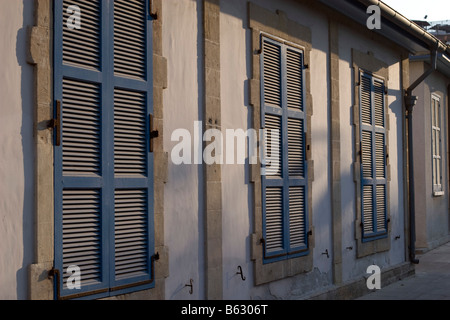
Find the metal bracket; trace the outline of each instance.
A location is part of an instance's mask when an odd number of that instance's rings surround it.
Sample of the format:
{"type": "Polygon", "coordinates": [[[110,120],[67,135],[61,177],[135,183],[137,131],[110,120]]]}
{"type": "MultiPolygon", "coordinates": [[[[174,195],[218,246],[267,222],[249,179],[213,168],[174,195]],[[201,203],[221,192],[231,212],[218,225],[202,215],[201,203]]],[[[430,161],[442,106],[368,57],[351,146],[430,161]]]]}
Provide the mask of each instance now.
{"type": "Polygon", "coordinates": [[[55,118],[54,118],[48,122],[48,128],[50,128],[54,130],[55,142],[55,146],[60,146],[61,144],[61,101],[57,99],[55,106],[55,112],[56,110],[55,118]]]}
{"type": "Polygon", "coordinates": [[[154,118],[152,114],[150,114],[149,117],[149,123],[150,129],[149,138],[150,144],[149,148],[150,153],[153,153],[154,149],[154,145],[153,143],[154,139],[159,137],[159,131],[155,130],[154,129],[154,118]]]}
{"type": "Polygon", "coordinates": [[[238,272],[236,272],[236,274],[241,276],[242,281],[245,281],[246,279],[246,277],[244,277],[242,267],[240,266],[238,266],[238,272]]]}
{"type": "Polygon", "coordinates": [[[190,283],[185,285],[185,287],[190,287],[189,293],[192,295],[193,293],[193,279],[190,279],[190,283]]]}
{"type": "Polygon", "coordinates": [[[155,269],[154,262],[160,259],[159,251],[151,257],[151,279],[137,283],[134,283],[113,288],[107,288],[94,291],[86,292],[81,293],[63,297],[61,297],[60,289],[61,285],[61,274],[59,270],[53,267],[48,273],[48,278],[50,279],[52,278],[55,283],[56,295],[56,300],[65,300],[81,298],[87,296],[103,293],[117,291],[129,288],[138,286],[152,284],[155,280],[155,269]]]}
{"type": "Polygon", "coordinates": [[[149,12],[148,13],[151,18],[155,20],[159,19],[158,18],[158,17],[157,13],[153,11],[154,7],[153,2],[153,0],[149,0],[148,7],[149,12]]]}

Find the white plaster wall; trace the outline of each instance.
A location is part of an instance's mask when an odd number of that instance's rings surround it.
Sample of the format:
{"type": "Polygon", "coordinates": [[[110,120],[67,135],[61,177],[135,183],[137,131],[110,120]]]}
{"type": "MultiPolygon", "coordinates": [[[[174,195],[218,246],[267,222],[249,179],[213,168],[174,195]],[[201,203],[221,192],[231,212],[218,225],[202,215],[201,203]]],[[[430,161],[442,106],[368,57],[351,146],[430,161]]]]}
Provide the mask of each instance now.
{"type": "Polygon", "coordinates": [[[26,63],[26,48],[27,26],[33,24],[33,0],[0,0],[0,75],[0,206],[0,300],[9,299],[27,299],[27,266],[32,263],[33,255],[33,233],[34,175],[33,126],[33,71],[31,66],[26,63]]]}
{"type": "Polygon", "coordinates": [[[346,26],[340,25],[339,34],[340,74],[341,160],[342,203],[343,281],[354,279],[366,274],[367,266],[374,264],[378,265],[382,270],[405,261],[404,208],[402,134],[402,106],[400,54],[389,47],[373,41],[350,29],[346,26]],[[390,200],[389,205],[391,220],[390,224],[391,232],[391,249],[387,252],[374,254],[360,259],[356,259],[355,224],[355,185],[353,173],[354,151],[354,134],[352,110],[354,103],[354,85],[351,51],[352,47],[362,52],[372,51],[375,57],[389,65],[388,102],[388,108],[390,124],[389,139],[389,160],[391,168],[391,179],[389,187],[390,200]],[[394,240],[397,235],[401,235],[399,240],[394,240]],[[345,249],[352,246],[353,250],[345,249]]]}
{"type": "Polygon", "coordinates": [[[164,92],[164,149],[169,152],[168,179],[165,188],[164,216],[165,228],[165,241],[169,249],[169,276],[166,281],[166,299],[204,299],[204,249],[203,186],[202,167],[197,165],[174,165],[171,160],[171,150],[179,142],[171,142],[171,133],[177,129],[187,129],[194,138],[194,122],[202,119],[202,102],[198,99],[204,94],[201,87],[202,79],[202,53],[198,51],[198,45],[202,40],[201,30],[197,28],[202,25],[199,13],[202,1],[182,0],[163,0],[163,54],[168,60],[168,87],[164,92]],[[185,287],[191,278],[194,280],[193,296],[189,294],[189,288],[185,287]]]}
{"type": "MultiPolygon", "coordinates": [[[[326,84],[328,80],[327,60],[328,42],[327,34],[328,26],[326,17],[294,1],[275,1],[262,0],[253,2],[272,11],[279,10],[284,11],[290,19],[312,29],[313,49],[311,53],[311,66],[315,67],[311,74],[311,90],[314,102],[314,114],[312,118],[312,156],[314,160],[315,178],[312,189],[313,199],[313,222],[315,230],[314,272],[256,287],[253,287],[253,267],[250,257],[249,235],[253,232],[253,190],[248,178],[248,166],[238,165],[224,165],[222,169],[223,187],[222,198],[223,208],[223,227],[224,299],[274,298],[288,298],[301,295],[309,290],[317,289],[331,282],[331,259],[322,254],[327,248],[330,254],[332,250],[331,237],[331,210],[329,164],[328,88],[326,84]],[[238,264],[242,266],[248,281],[243,282],[236,274],[238,264]]],[[[227,129],[248,129],[252,115],[249,111],[247,80],[251,78],[251,34],[248,28],[248,13],[246,1],[236,0],[221,1],[221,77],[222,111],[223,132],[227,129]]]]}
{"type": "MultiPolygon", "coordinates": [[[[249,181],[249,165],[225,164],[222,168],[222,198],[223,244],[223,283],[224,299],[250,299],[250,289],[253,285],[253,266],[250,260],[250,235],[253,231],[253,186],[249,181]],[[241,277],[236,274],[239,265],[242,269],[247,281],[242,281],[241,277]]],[[[238,0],[231,1],[221,1],[221,14],[220,18],[221,38],[221,73],[222,131],[224,135],[227,129],[241,129],[245,131],[251,127],[252,112],[247,100],[249,96],[247,82],[251,76],[250,63],[250,30],[244,27],[247,23],[246,18],[247,2],[238,0]]]]}

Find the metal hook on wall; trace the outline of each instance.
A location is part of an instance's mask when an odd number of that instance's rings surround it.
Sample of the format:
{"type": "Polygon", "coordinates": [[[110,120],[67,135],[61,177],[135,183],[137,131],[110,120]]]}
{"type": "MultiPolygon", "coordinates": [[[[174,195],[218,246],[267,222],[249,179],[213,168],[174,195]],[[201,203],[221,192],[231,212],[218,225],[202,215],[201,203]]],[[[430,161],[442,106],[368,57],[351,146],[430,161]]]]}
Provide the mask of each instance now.
{"type": "Polygon", "coordinates": [[[244,277],[242,267],[240,266],[238,266],[238,272],[236,272],[236,274],[240,275],[243,282],[244,281],[246,280],[246,277],[244,277]]]}
{"type": "Polygon", "coordinates": [[[189,293],[192,295],[193,293],[193,279],[190,279],[190,283],[185,285],[185,287],[190,287],[189,293]]]}

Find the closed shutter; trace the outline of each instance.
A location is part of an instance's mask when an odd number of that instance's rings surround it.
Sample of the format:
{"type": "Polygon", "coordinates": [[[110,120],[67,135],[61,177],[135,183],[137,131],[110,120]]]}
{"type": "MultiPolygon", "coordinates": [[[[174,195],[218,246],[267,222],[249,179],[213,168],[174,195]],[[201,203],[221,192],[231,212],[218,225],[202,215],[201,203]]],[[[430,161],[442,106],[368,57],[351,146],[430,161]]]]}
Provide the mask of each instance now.
{"type": "Polygon", "coordinates": [[[386,154],[385,101],[384,93],[385,89],[383,81],[369,74],[362,72],[360,75],[360,106],[361,150],[360,154],[361,164],[361,197],[363,232],[363,241],[368,241],[377,239],[386,235],[387,229],[387,199],[386,154]]]}
{"type": "Polygon", "coordinates": [[[265,242],[265,263],[306,254],[308,253],[307,230],[308,226],[307,211],[307,183],[305,153],[305,146],[306,118],[304,108],[304,102],[303,51],[288,45],[263,37],[262,72],[262,91],[263,95],[262,120],[266,133],[265,138],[266,158],[264,164],[265,173],[262,177],[263,193],[263,235],[265,242]]]}
{"type": "Polygon", "coordinates": [[[94,294],[98,297],[152,287],[151,256],[154,252],[153,225],[153,157],[149,150],[149,116],[152,112],[152,83],[148,76],[152,74],[151,20],[147,20],[147,2],[143,0],[126,1],[122,0],[84,1],[56,0],[55,5],[55,100],[61,101],[61,145],[55,145],[55,268],[60,270],[60,295],[67,298],[94,294]],[[70,29],[65,25],[68,18],[67,7],[77,5],[81,13],[81,29],[70,29]],[[68,266],[76,266],[80,268],[81,289],[72,289],[67,284],[70,276],[67,272],[68,266]]]}
{"type": "Polygon", "coordinates": [[[142,0],[126,1],[116,1],[114,3],[114,71],[115,75],[114,102],[114,174],[115,188],[114,192],[115,204],[114,241],[115,245],[114,256],[114,279],[111,286],[120,287],[148,280],[151,274],[151,254],[150,250],[153,246],[153,238],[149,231],[153,229],[153,220],[149,218],[148,212],[153,208],[153,180],[148,178],[153,176],[152,162],[153,158],[149,151],[149,115],[152,111],[151,106],[152,83],[147,78],[152,75],[151,68],[148,57],[152,55],[151,44],[147,26],[146,1],[142,0]]]}

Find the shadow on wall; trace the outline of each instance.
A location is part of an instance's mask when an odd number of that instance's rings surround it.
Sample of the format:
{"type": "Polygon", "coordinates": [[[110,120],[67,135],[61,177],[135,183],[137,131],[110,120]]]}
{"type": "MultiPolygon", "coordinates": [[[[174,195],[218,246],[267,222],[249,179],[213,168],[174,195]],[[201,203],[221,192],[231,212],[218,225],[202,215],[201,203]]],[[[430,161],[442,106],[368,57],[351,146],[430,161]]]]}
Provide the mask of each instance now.
{"type": "Polygon", "coordinates": [[[24,300],[28,298],[28,266],[33,263],[34,255],[33,250],[34,228],[33,230],[34,220],[34,161],[35,157],[33,127],[34,129],[34,93],[33,86],[34,80],[33,67],[27,63],[28,30],[28,23],[33,21],[34,4],[28,0],[22,0],[23,12],[23,24],[22,28],[18,30],[16,41],[16,53],[17,61],[21,69],[21,98],[22,102],[21,109],[22,118],[21,131],[24,177],[24,199],[22,216],[23,250],[23,254],[22,267],[16,272],[17,296],[17,300],[24,300]]]}

